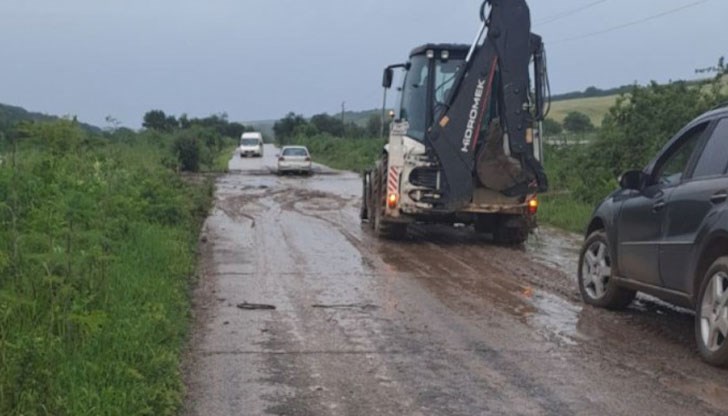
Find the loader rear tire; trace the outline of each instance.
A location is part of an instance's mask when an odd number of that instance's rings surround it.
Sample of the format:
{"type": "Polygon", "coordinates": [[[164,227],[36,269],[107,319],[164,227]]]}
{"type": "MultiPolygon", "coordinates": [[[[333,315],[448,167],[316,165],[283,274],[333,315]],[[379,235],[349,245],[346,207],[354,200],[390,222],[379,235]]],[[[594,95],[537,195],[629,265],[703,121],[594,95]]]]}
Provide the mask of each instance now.
{"type": "Polygon", "coordinates": [[[525,218],[516,216],[509,215],[501,218],[493,234],[493,241],[499,244],[514,246],[520,245],[526,242],[529,233],[528,224],[525,218]]]}
{"type": "Polygon", "coordinates": [[[516,246],[524,244],[528,240],[529,230],[527,221],[521,217],[508,215],[500,218],[493,234],[494,241],[499,244],[516,246]]]}

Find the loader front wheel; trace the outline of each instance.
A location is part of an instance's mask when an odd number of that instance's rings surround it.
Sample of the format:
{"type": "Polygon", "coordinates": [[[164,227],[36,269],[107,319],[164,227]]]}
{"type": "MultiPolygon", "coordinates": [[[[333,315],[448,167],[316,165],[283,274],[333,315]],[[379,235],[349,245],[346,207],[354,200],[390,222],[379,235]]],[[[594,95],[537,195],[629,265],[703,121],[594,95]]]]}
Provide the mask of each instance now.
{"type": "Polygon", "coordinates": [[[367,221],[371,222],[370,213],[370,205],[371,207],[370,198],[370,194],[369,190],[371,173],[365,172],[362,179],[362,197],[360,211],[360,220],[363,222],[367,221]]]}
{"type": "Polygon", "coordinates": [[[388,221],[384,218],[384,214],[386,201],[384,178],[382,166],[386,166],[385,162],[379,164],[377,169],[372,173],[370,178],[371,194],[371,202],[368,206],[369,222],[376,236],[381,239],[400,240],[405,238],[407,234],[407,224],[388,221]]]}

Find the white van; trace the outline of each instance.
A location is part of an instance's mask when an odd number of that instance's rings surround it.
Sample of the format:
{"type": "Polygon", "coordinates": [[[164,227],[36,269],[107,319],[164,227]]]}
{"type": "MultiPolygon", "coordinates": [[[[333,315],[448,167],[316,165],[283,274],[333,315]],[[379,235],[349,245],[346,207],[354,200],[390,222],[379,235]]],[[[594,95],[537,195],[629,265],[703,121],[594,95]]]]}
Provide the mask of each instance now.
{"type": "Polygon", "coordinates": [[[247,132],[242,134],[238,151],[241,158],[249,156],[259,157],[263,157],[263,150],[264,146],[262,133],[257,132],[247,132]]]}

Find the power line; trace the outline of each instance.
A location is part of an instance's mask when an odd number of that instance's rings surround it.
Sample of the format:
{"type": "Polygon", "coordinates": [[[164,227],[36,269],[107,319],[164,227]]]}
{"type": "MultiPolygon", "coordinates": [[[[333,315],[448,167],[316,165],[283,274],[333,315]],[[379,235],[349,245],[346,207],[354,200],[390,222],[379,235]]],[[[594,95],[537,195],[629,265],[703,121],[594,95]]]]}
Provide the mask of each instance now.
{"type": "Polygon", "coordinates": [[[695,2],[687,4],[677,8],[669,10],[634,21],[622,24],[598,31],[574,37],[557,40],[551,44],[556,44],[588,38],[612,32],[621,29],[640,24],[666,16],[707,2],[711,0],[700,0],[695,2]]]}
{"type": "Polygon", "coordinates": [[[609,0],[598,0],[593,2],[577,8],[567,11],[550,16],[536,22],[536,26],[542,26],[562,19],[573,15],[605,2],[609,0]]]}

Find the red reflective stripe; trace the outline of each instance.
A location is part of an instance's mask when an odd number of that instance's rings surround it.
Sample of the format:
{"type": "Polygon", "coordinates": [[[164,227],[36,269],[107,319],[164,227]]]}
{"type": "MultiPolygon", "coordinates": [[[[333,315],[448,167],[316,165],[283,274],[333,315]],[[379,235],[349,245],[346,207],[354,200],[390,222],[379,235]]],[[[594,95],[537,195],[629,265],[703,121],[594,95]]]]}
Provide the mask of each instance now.
{"type": "Polygon", "coordinates": [[[394,167],[390,168],[390,169],[388,185],[388,189],[389,193],[396,193],[398,189],[399,181],[399,173],[397,168],[394,167]]]}

